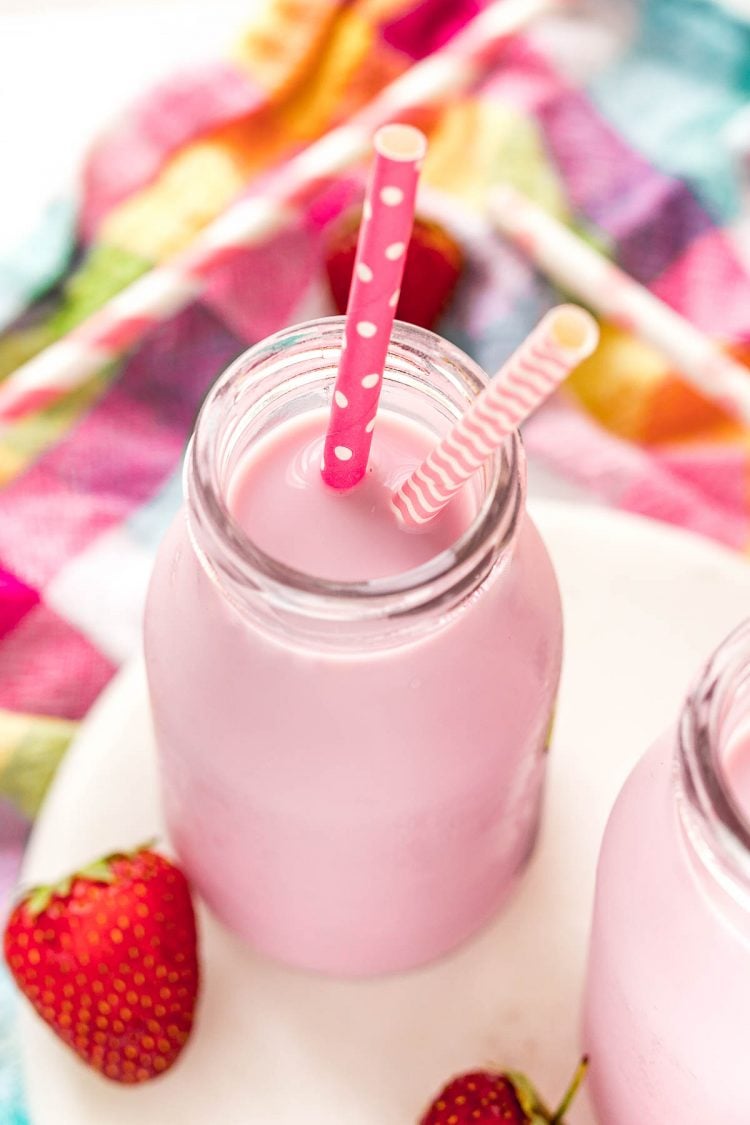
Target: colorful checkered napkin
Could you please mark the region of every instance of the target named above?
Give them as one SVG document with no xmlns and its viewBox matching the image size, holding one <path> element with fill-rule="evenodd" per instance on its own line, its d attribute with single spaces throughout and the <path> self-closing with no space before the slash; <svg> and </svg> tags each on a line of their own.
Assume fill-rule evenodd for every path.
<svg viewBox="0 0 750 1125">
<path fill-rule="evenodd" d="M 487 226 L 483 206 L 488 187 L 504 176 L 617 258 L 625 268 L 708 332 L 742 351 L 750 345 L 750 282 L 725 231 L 738 217 L 739 197 L 724 131 L 750 93 L 750 30 L 705 0 L 650 0 L 641 7 L 598 1 L 591 21 L 551 20 L 508 46 L 497 69 L 443 112 L 433 127 L 423 182 L 450 204 L 470 262 L 441 330 L 492 370 L 558 295 Z M 291 322 L 331 310 L 322 271 L 326 230 L 342 209 L 360 197 L 362 169 L 355 169 L 265 245 L 236 253 L 218 265 L 202 298 L 151 333 L 138 350 L 54 406 L 18 422 L 0 437 L 0 790 L 0 895 L 12 880 L 26 824 L 80 720 L 122 661 L 138 650 L 141 611 L 153 550 L 179 500 L 178 470 L 185 441 L 204 391 L 228 361 L 249 344 Z M 341 119 L 413 62 L 449 39 L 479 8 L 477 0 L 280 0 L 238 41 L 231 59 L 169 82 L 145 97 L 94 146 L 84 171 L 80 207 L 54 207 L 21 259 L 0 266 L 0 316 L 17 316 L 0 339 L 0 377 L 70 328 L 133 279 L 177 250 L 267 168 Z M 531 453 L 612 504 L 686 525 L 745 551 L 750 537 L 749 434 L 682 385 L 654 351 L 605 324 L 603 346 L 560 397 L 527 428 Z M 9 985 L 0 981 L 0 1111 L 5 1122 L 25 1121 L 14 1051 Z"/>
</svg>

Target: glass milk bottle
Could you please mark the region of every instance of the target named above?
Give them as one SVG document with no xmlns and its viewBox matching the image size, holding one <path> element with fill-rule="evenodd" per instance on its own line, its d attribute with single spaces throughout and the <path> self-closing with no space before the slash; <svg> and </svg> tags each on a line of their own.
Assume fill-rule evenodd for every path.
<svg viewBox="0 0 750 1125">
<path fill-rule="evenodd" d="M 720 646 L 687 700 L 677 728 L 663 737 L 644 757 L 627 782 L 610 817 L 600 857 L 585 1010 L 585 1045 L 591 1056 L 589 1084 L 600 1125 L 747 1125 L 750 1120 L 750 1066 L 745 1058 L 750 1037 L 750 621 Z"/>
<path fill-rule="evenodd" d="M 340 354 L 343 320 L 336 318 L 294 327 L 256 345 L 224 373 L 205 400 L 187 456 L 184 479 L 185 503 L 160 549 L 149 593 L 145 632 L 148 675 L 169 833 L 188 874 L 213 911 L 258 950 L 291 964 L 338 974 L 364 975 L 415 967 L 449 951 L 489 919 L 510 892 L 530 855 L 537 831 L 549 731 L 560 671 L 562 627 L 558 587 L 545 547 L 525 510 L 523 451 L 518 436 L 511 437 L 464 491 L 467 517 L 455 540 L 408 571 L 351 581 L 327 580 L 305 570 L 305 551 L 331 547 L 323 525 L 311 536 L 302 507 L 293 518 L 284 505 L 272 515 L 275 531 L 288 531 L 297 569 L 264 551 L 231 514 L 227 499 L 247 452 L 316 416 L 322 434 Z M 462 352 L 428 331 L 397 323 L 388 356 L 375 437 L 403 425 L 427 441 L 413 463 L 448 429 L 486 382 L 486 375 Z M 254 482 L 249 476 L 241 487 L 252 500 Z"/>
</svg>

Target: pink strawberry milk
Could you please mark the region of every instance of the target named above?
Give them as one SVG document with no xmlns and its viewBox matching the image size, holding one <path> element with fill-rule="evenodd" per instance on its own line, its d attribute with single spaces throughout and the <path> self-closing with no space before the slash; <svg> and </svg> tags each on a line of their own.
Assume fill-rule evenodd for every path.
<svg viewBox="0 0 750 1125">
<path fill-rule="evenodd" d="M 159 552 L 146 610 L 146 657 L 169 831 L 186 870 L 214 912 L 256 949 L 291 964 L 340 975 L 370 975 L 419 965 L 450 951 L 490 918 L 513 888 L 532 850 L 538 824 L 549 729 L 560 671 L 562 629 L 558 586 L 545 548 L 525 509 L 523 451 L 513 434 L 441 513 L 421 530 L 406 528 L 397 519 L 389 498 L 488 382 L 479 368 L 455 347 L 425 330 L 396 323 L 390 341 L 367 475 L 354 490 L 337 493 L 322 482 L 320 471 L 326 420 L 340 357 L 344 322 L 338 318 L 294 327 L 247 351 L 218 381 L 202 408 L 184 468 L 185 504 Z"/>
<path fill-rule="evenodd" d="M 750 1036 L 750 621 L 733 634 L 715 654 L 688 699 L 677 726 L 654 746 L 630 777 L 611 815 L 600 858 L 585 1011 L 585 1039 L 591 1058 L 589 1085 L 601 1125 L 708 1125 L 746 1125 L 750 1120 L 750 1070 L 744 1057 Z"/>
</svg>

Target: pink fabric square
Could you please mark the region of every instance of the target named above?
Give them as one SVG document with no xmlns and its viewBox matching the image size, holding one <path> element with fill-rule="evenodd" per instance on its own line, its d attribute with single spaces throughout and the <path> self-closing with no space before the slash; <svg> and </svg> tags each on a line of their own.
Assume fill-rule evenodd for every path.
<svg viewBox="0 0 750 1125">
<path fill-rule="evenodd" d="M 268 100 L 267 91 L 229 63 L 217 62 L 172 78 L 144 95 L 115 126 L 106 133 L 94 147 L 84 170 L 84 193 L 81 221 L 83 237 L 91 241 L 104 216 L 118 203 L 150 182 L 163 166 L 166 158 L 183 145 L 223 124 L 254 112 Z"/>
<path fill-rule="evenodd" d="M 269 241 L 254 247 L 224 250 L 217 253 L 205 275 L 206 283 L 202 298 L 205 304 L 215 309 L 233 332 L 244 341 L 251 343 L 278 331 L 293 319 L 291 315 L 314 280 L 319 277 L 322 264 L 321 259 L 320 239 L 300 222 L 280 233 Z"/>
<path fill-rule="evenodd" d="M 651 287 L 656 294 L 706 332 L 718 338 L 729 340 L 748 339 L 750 300 L 750 277 L 742 267 L 725 233 L 717 229 L 711 229 L 695 239 L 674 263 L 655 280 Z"/>
<path fill-rule="evenodd" d="M 0 647 L 0 708 L 27 713 L 77 719 L 83 716 L 114 673 L 116 667 L 80 633 L 41 602 L 26 615 Z"/>
<path fill-rule="evenodd" d="M 309 203 L 306 214 L 306 224 L 314 233 L 323 230 L 343 213 L 357 207 L 361 208 L 364 197 L 364 180 L 362 176 L 347 176 L 332 182 Z"/>
<path fill-rule="evenodd" d="M 700 446 L 680 446 L 654 451 L 653 455 L 656 461 L 682 480 L 698 488 L 707 496 L 716 498 L 717 503 L 744 515 L 747 510 L 750 493 L 750 452 L 745 448 L 733 445 L 708 444 Z"/>
<path fill-rule="evenodd" d="M 747 546 L 750 535 L 750 526 L 746 517 L 721 507 L 684 482 L 657 471 L 636 475 L 620 497 L 620 506 L 625 510 L 676 525 L 716 540 L 734 549 L 743 550 Z"/>
<path fill-rule="evenodd" d="M 524 428 L 527 451 L 570 480 L 590 490 L 604 500 L 626 510 L 685 527 L 737 549 L 744 549 L 750 535 L 750 523 L 745 513 L 717 504 L 715 498 L 703 490 L 700 476 L 695 483 L 673 474 L 646 450 L 614 436 L 565 400 L 563 396 L 558 396 L 531 419 Z"/>
<path fill-rule="evenodd" d="M 42 589 L 70 558 L 81 552 L 97 535 L 125 519 L 132 509 L 151 495 L 155 480 L 162 480 L 179 459 L 183 444 L 182 433 L 162 426 L 150 405 L 131 400 L 115 390 L 99 408 L 86 418 L 75 434 L 6 489 L 3 498 L 3 517 L 0 523 L 0 553 L 25 582 Z"/>
<path fill-rule="evenodd" d="M 491 101 L 497 99 L 529 114 L 533 114 L 539 106 L 559 96 L 568 88 L 559 73 L 521 36 L 510 40 L 505 46 L 502 59 L 502 65 L 493 70 L 482 86 L 482 96 Z"/>
<path fill-rule="evenodd" d="M 22 582 L 13 574 L 0 568 L 0 639 L 11 632 L 22 619 L 39 601 L 39 596 L 36 590 L 32 589 Z"/>
<path fill-rule="evenodd" d="M 612 126 L 599 115 L 583 93 L 562 88 L 558 94 L 539 105 L 538 115 L 550 153 L 562 176 L 573 211 L 582 213 L 596 223 L 618 208 L 621 200 L 643 191 L 644 181 L 664 177 L 641 156 L 627 145 Z"/>
<path fill-rule="evenodd" d="M 63 439 L 3 490 L 0 506 L 0 555 L 6 566 L 28 585 L 42 590 L 55 574 L 98 535 L 127 518 L 133 509 L 150 498 L 177 466 L 200 400 L 209 383 L 240 350 L 240 343 L 211 312 L 196 304 L 157 329 L 127 363 L 117 383 Z"/>
<path fill-rule="evenodd" d="M 443 46 L 475 16 L 483 5 L 477 0 L 419 0 L 382 27 L 383 40 L 390 46 L 415 60 L 422 58 Z"/>
</svg>

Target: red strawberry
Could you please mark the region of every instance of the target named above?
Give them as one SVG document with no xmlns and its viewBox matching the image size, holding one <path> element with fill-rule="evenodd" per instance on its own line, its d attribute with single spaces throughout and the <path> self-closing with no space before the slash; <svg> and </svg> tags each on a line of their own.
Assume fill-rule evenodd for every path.
<svg viewBox="0 0 750 1125">
<path fill-rule="evenodd" d="M 533 1087 L 524 1076 L 513 1072 L 500 1073 L 485 1071 L 470 1072 L 454 1078 L 440 1093 L 421 1120 L 420 1125 L 492 1125 L 497 1122 L 506 1125 L 564 1125 L 563 1118 L 570 1106 L 584 1076 L 588 1059 L 584 1059 L 579 1066 L 572 1082 L 559 1108 L 552 1115 L 539 1099 Z"/>
<path fill-rule="evenodd" d="M 437 223 L 416 219 L 407 254 L 400 297 L 396 311 L 397 319 L 431 329 L 446 307 L 454 291 L 462 270 L 463 256 L 460 248 Z M 331 292 L 338 312 L 343 314 L 346 310 L 354 263 L 361 212 L 346 214 L 335 228 L 330 241 L 326 265 Z"/>
<path fill-rule="evenodd" d="M 35 888 L 14 908 L 5 930 L 4 955 L 18 986 L 47 1024 L 86 1062 L 110 1079 L 125 1083 L 140 1083 L 167 1071 L 177 1059 L 191 1032 L 199 982 L 195 920 L 188 884 L 182 872 L 163 857 L 144 847 L 132 853 L 113 855 L 92 864 L 56 886 Z"/>
</svg>

